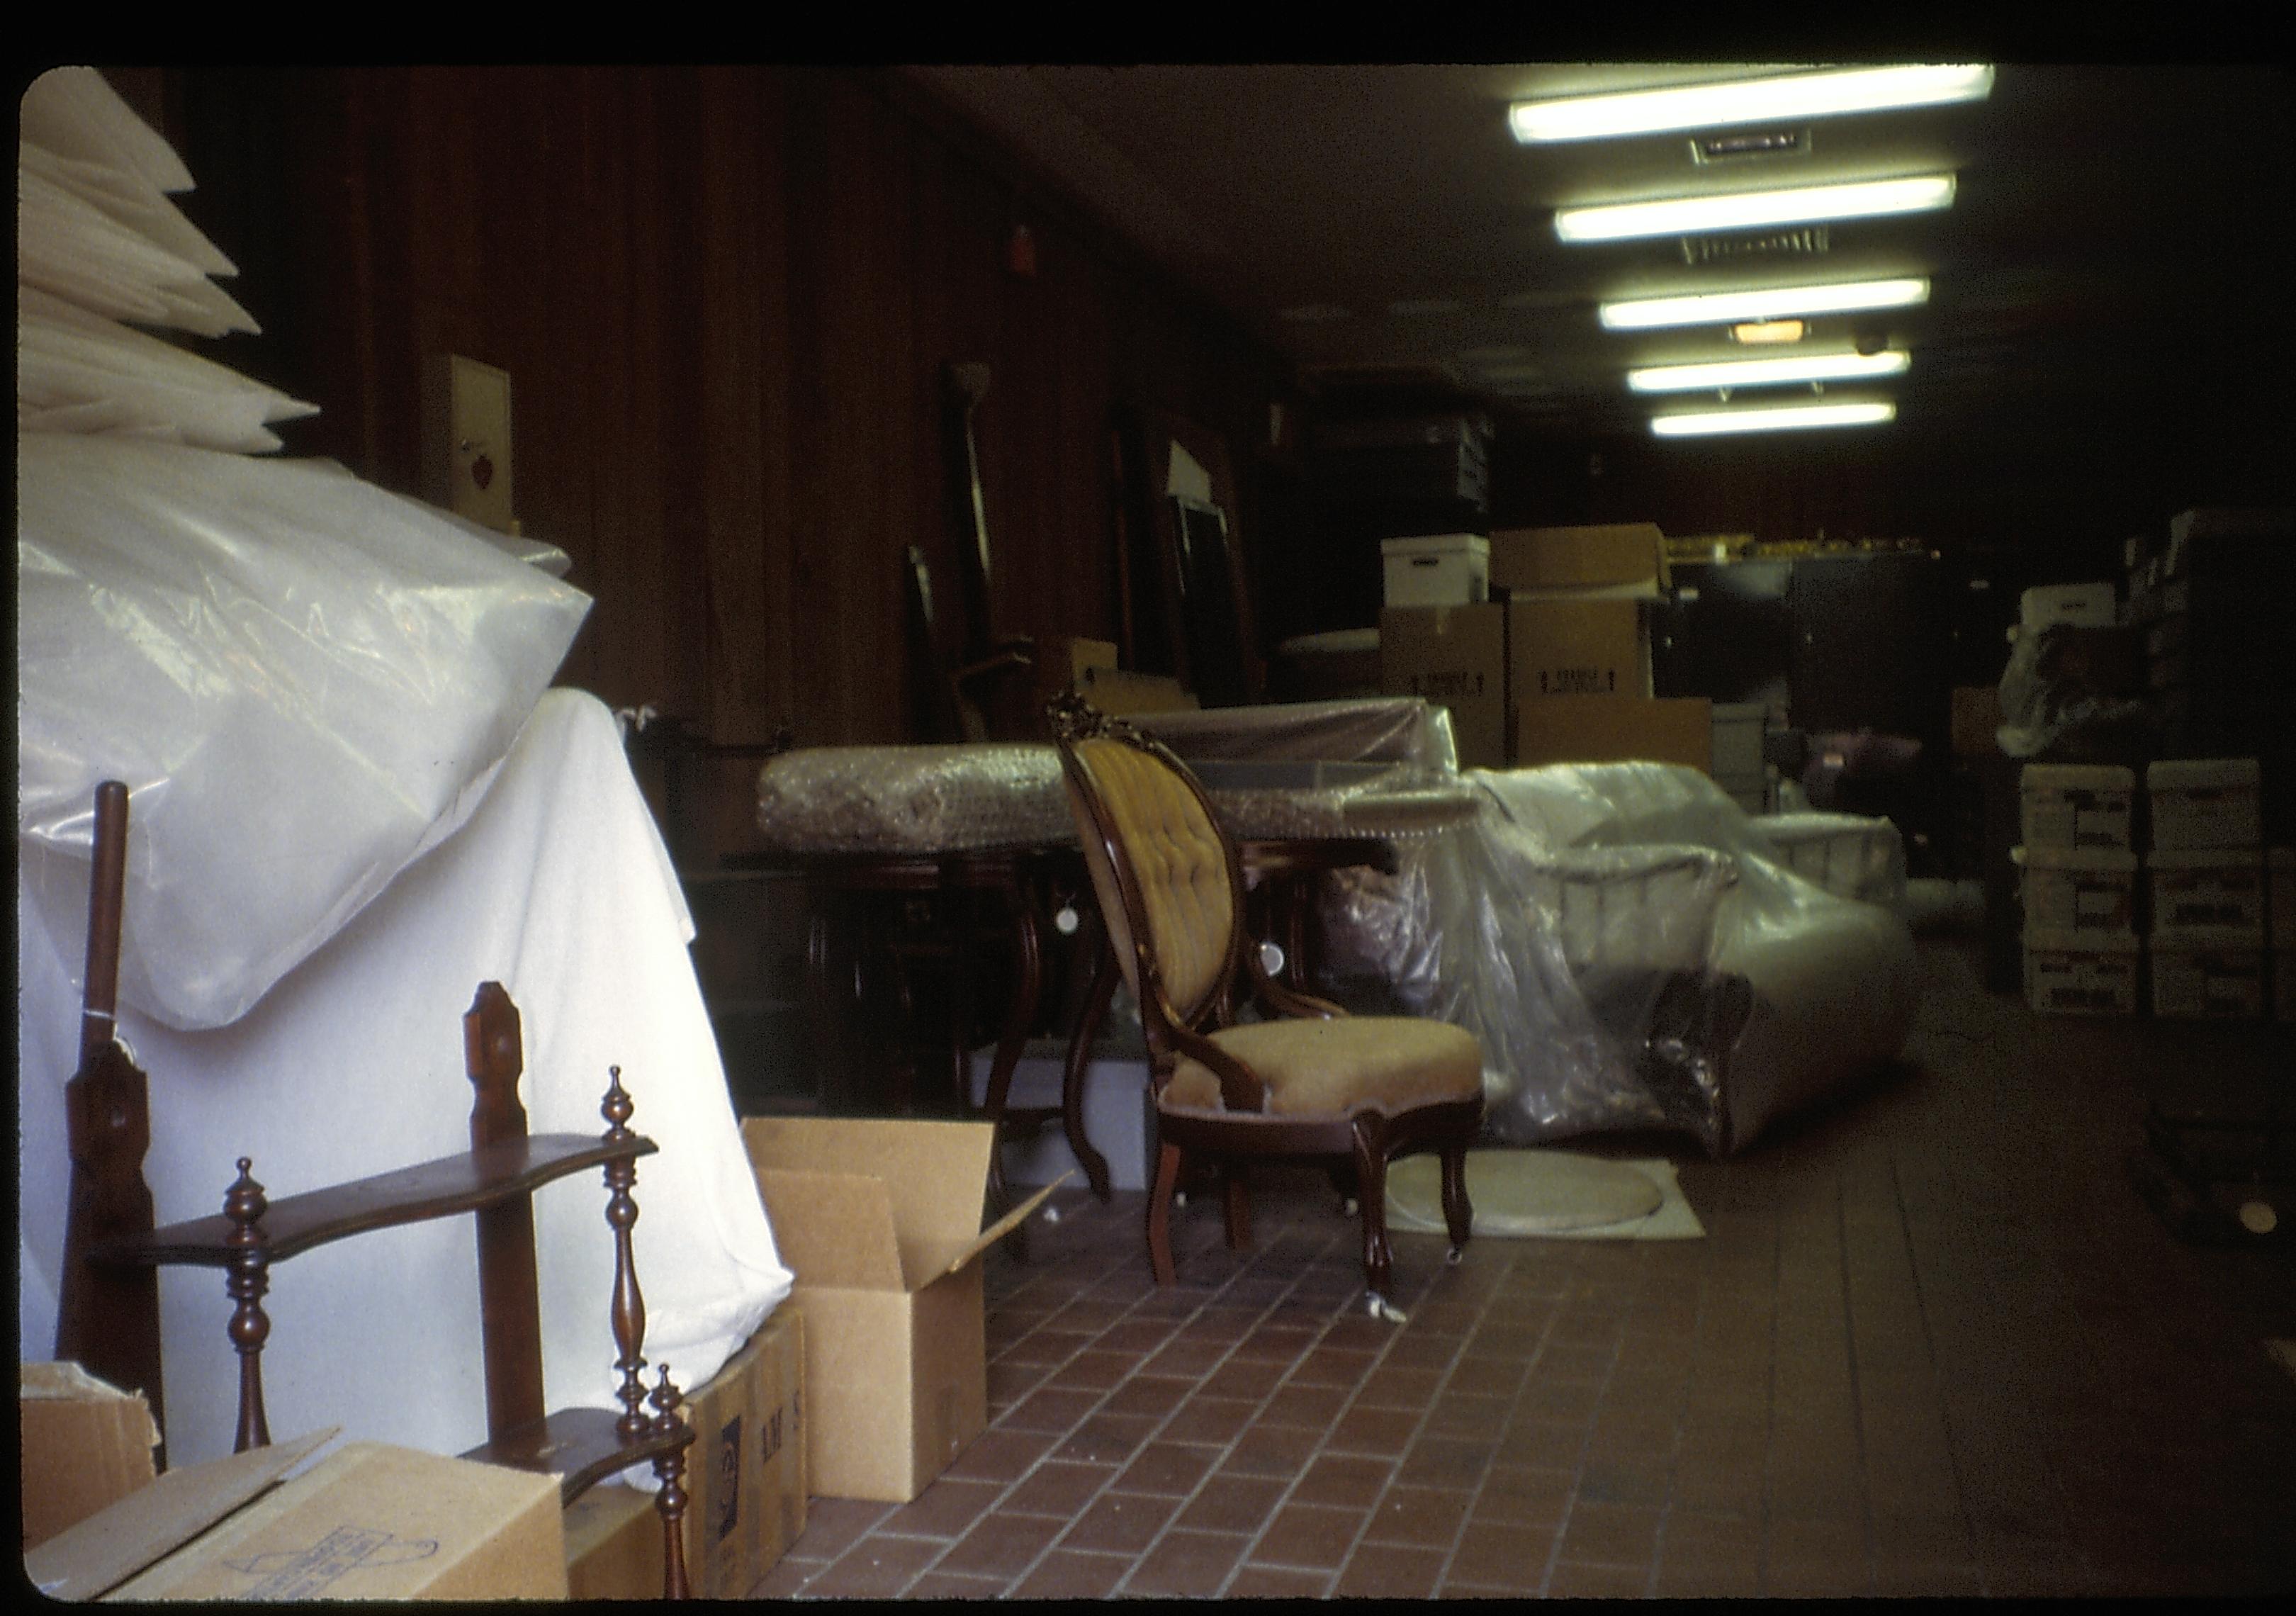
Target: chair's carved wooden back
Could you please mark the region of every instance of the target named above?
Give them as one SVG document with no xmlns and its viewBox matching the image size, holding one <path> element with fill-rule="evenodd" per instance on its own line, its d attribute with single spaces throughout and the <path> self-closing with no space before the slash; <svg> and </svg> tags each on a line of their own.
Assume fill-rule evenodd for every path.
<svg viewBox="0 0 2296 1616">
<path fill-rule="evenodd" d="M 1144 1027 L 1158 1067 L 1168 1070 L 1177 1031 L 1226 1019 L 1242 957 L 1242 879 L 1235 849 L 1222 832 L 1201 783 L 1168 749 L 1122 720 L 1099 712 L 1071 693 L 1055 698 L 1047 710 L 1062 759 L 1070 807 L 1118 964 L 1142 1010 Z"/>
</svg>

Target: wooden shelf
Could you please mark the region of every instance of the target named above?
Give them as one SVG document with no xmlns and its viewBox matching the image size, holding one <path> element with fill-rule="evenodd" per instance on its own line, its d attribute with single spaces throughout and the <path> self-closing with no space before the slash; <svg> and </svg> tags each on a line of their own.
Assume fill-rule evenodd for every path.
<svg viewBox="0 0 2296 1616">
<path fill-rule="evenodd" d="M 562 1409 L 462 1454 L 464 1459 L 529 1472 L 556 1474 L 562 1478 L 562 1499 L 569 1503 L 596 1482 L 635 1464 L 674 1452 L 693 1438 L 685 1427 L 672 1435 L 651 1435 L 627 1442 L 619 1432 L 617 1413 L 594 1408 Z"/>
<path fill-rule="evenodd" d="M 353 1182 L 270 1202 L 260 1220 L 268 1259 L 275 1263 L 324 1244 L 365 1232 L 472 1211 L 528 1195 L 539 1185 L 615 1160 L 633 1160 L 656 1152 L 655 1143 L 638 1135 L 612 1144 L 594 1136 L 552 1135 L 525 1137 Z M 229 1267 L 234 1259 L 231 1221 L 219 1214 L 169 1226 L 146 1235 L 102 1243 L 91 1253 L 98 1263 Z"/>
</svg>

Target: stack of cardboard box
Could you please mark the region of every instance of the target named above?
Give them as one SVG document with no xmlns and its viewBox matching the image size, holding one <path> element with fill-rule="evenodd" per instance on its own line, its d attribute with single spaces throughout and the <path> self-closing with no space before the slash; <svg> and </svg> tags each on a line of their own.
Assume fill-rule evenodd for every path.
<svg viewBox="0 0 2296 1616">
<path fill-rule="evenodd" d="M 1487 767 L 1641 759 L 1680 763 L 1711 772 L 1713 742 L 1710 703 L 1702 699 L 1662 701 L 1652 698 L 1648 603 L 1661 597 L 1669 581 L 1665 541 L 1654 523 L 1504 530 L 1488 534 L 1488 602 L 1388 606 L 1382 614 L 1382 686 L 1390 693 L 1418 695 L 1449 708 L 1462 767 Z"/>
<path fill-rule="evenodd" d="M 2119 766 L 2029 764 L 2020 781 L 2021 845 L 2012 852 L 2023 869 L 2023 979 L 2028 1003 L 2034 1010 L 2052 1013 L 2129 1015 L 2136 1013 L 2141 942 L 2134 923 L 2133 899 L 2136 866 L 2132 841 L 2135 771 Z"/>
<path fill-rule="evenodd" d="M 2146 771 L 2152 831 L 2147 868 L 2151 904 L 2152 1009 L 2156 1016 L 2185 1019 L 2255 1019 L 2263 1015 L 2265 997 L 2266 886 L 2258 761 L 2253 759 L 2157 760 Z"/>
</svg>

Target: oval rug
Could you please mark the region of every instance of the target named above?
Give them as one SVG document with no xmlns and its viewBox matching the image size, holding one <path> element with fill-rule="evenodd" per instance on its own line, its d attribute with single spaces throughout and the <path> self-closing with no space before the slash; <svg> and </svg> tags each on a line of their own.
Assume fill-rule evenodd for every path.
<svg viewBox="0 0 2296 1616">
<path fill-rule="evenodd" d="M 1476 1234 L 1497 1235 L 1550 1234 L 1628 1223 L 1655 1213 L 1664 1201 L 1663 1190 L 1647 1176 L 1627 1164 L 1545 1148 L 1471 1150 L 1466 1156 L 1466 1184 Z M 1439 1158 L 1428 1154 L 1411 1156 L 1390 1164 L 1386 1180 L 1390 1224 L 1396 1228 L 1443 1231 Z"/>
</svg>

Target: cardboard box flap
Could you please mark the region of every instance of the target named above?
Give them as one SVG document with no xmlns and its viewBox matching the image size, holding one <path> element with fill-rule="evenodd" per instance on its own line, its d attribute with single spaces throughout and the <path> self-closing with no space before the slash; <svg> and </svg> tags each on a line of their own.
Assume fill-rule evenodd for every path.
<svg viewBox="0 0 2296 1616">
<path fill-rule="evenodd" d="M 891 1200 L 893 1227 L 903 1241 L 972 1239 L 978 1232 L 996 1131 L 988 1122 L 799 1117 L 758 1118 L 743 1122 L 743 1138 L 756 1167 L 838 1171 L 872 1176 L 882 1181 Z"/>
<path fill-rule="evenodd" d="M 756 1175 L 779 1256 L 800 1284 L 899 1292 L 904 1288 L 904 1273 L 891 1195 L 883 1179 L 866 1174 L 775 1169 L 758 1164 Z"/>
<path fill-rule="evenodd" d="M 64 1602 L 95 1599 L 222 1521 L 275 1484 L 291 1469 L 338 1434 L 340 1427 L 331 1427 L 292 1440 L 168 1472 L 23 1555 L 27 1576 L 43 1594 Z"/>
<path fill-rule="evenodd" d="M 956 1273 L 1025 1220 L 1058 1188 L 1076 1175 L 1072 1169 L 1039 1189 L 980 1233 L 965 1239 L 936 1238 L 902 1243 L 902 1257 L 908 1286 L 913 1292 L 947 1275 Z"/>
</svg>

